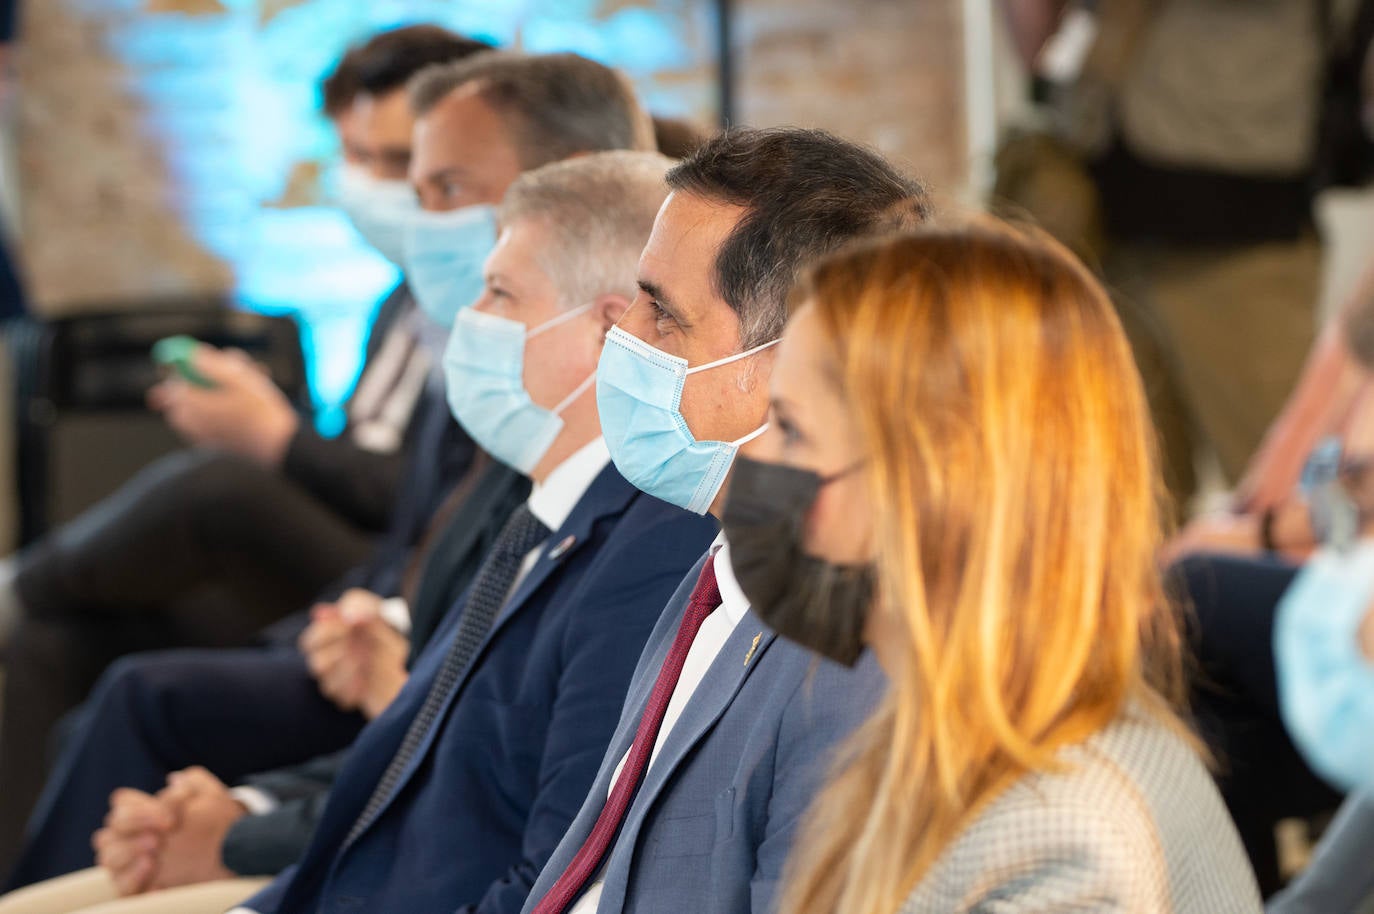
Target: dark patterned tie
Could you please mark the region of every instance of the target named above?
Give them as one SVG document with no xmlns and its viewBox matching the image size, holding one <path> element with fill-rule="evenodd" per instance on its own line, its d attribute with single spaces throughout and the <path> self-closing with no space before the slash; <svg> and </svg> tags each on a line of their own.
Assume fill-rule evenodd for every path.
<svg viewBox="0 0 1374 914">
<path fill-rule="evenodd" d="M 412 722 L 401 744 L 344 843 L 346 849 L 370 826 L 386 805 L 415 754 L 436 722 L 447 698 L 463 676 L 505 602 L 522 564 L 529 552 L 548 538 L 551 532 L 524 504 L 508 520 L 476 575 L 450 648 L 419 712 Z"/>
<path fill-rule="evenodd" d="M 703 566 L 674 640 L 664 660 L 622 769 L 595 824 L 584 843 L 566 868 L 531 914 L 563 914 L 600 868 L 648 767 L 659 732 L 691 647 L 705 619 L 721 605 L 722 599 L 715 575 L 713 554 Z"/>
</svg>

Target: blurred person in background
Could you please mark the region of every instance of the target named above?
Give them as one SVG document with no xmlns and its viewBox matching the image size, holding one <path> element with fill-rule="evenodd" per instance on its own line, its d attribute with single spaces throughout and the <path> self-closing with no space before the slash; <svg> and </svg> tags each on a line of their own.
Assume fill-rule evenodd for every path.
<svg viewBox="0 0 1374 914">
<path fill-rule="evenodd" d="M 1359 520 L 1359 529 L 1350 541 L 1329 543 L 1311 557 L 1282 598 L 1273 632 L 1281 711 L 1286 726 L 1311 767 L 1339 791 L 1351 791 L 1340 811 L 1322 836 L 1306 868 L 1268 905 L 1269 914 L 1362 914 L 1374 896 L 1374 869 L 1368 864 L 1374 849 L 1374 537 L 1374 482 L 1366 467 L 1347 470 L 1341 484 L 1348 508 Z"/>
<path fill-rule="evenodd" d="M 430 330 L 404 285 L 388 297 L 375 322 L 364 369 L 348 408 L 349 424 L 337 439 L 322 438 L 265 375 L 240 354 L 199 347 L 194 366 L 216 386 L 207 390 L 173 379 L 150 391 L 150 400 L 196 448 L 159 460 L 97 506 L 8 561 L 0 592 L 0 649 L 5 671 L 3 714 L 0 724 L 0 872 L 10 871 L 29 814 L 46 774 L 49 733 L 60 716 L 78 704 L 110 661 L 132 651 L 183 645 L 225 646 L 251 643 L 263 626 L 308 603 L 367 557 L 392 520 L 411 524 L 398 534 L 406 548 L 424 527 L 412 518 L 393 518 L 407 456 L 418 447 L 427 453 L 430 510 L 473 458 L 473 444 L 447 414 L 438 367 L 440 335 Z M 373 243 L 385 247 L 416 203 L 398 212 L 387 181 L 405 186 L 411 128 L 404 90 L 407 79 L 426 64 L 459 59 L 487 46 L 432 26 L 415 26 L 384 33 L 350 52 L 325 85 L 324 98 L 364 192 L 360 210 L 395 224 L 389 233 L 358 223 Z"/>
<path fill-rule="evenodd" d="M 740 563 L 768 564 L 771 574 L 741 582 L 778 633 L 826 655 L 868 643 L 889 676 L 890 693 L 855 736 L 812 810 L 784 876 L 781 910 L 788 914 L 1103 911 L 1258 914 L 1260 898 L 1233 828 L 1180 711 L 1183 681 L 1182 636 L 1157 574 L 1160 489 L 1146 401 L 1125 337 L 1107 294 L 1059 244 L 992 222 L 919 231 L 859 246 L 820 263 L 800 286 L 773 375 L 770 431 L 751 448 L 735 479 L 775 498 L 729 496 L 723 523 Z M 780 599 L 769 578 L 803 573 L 817 584 L 793 600 Z"/>
<path fill-rule="evenodd" d="M 505 521 L 530 491 L 524 474 L 479 452 L 472 469 L 437 510 L 414 556 L 380 552 L 337 603 L 317 606 L 296 650 L 288 648 L 172 652 L 126 658 L 102 679 L 44 794 L 11 888 L 91 866 L 90 838 L 119 789 L 111 814 L 123 820 L 141 800 L 133 794 L 158 791 L 172 772 L 194 765 L 232 784 L 255 772 L 233 803 L 207 807 L 213 812 L 238 811 L 226 827 L 223 849 L 184 840 L 167 843 L 160 879 L 227 866 L 242 875 L 276 874 L 303 853 L 344 755 L 311 757 L 340 748 L 392 701 L 447 611 L 463 592 Z M 521 170 L 604 148 L 652 146 L 648 120 L 621 74 L 577 55 L 518 56 L 495 54 L 417 73 L 410 88 L 416 117 L 411 179 L 422 206 L 407 235 L 407 276 L 435 321 L 447 325 L 483 292 L 482 263 L 494 243 L 494 209 Z M 418 452 L 409 477 L 419 476 L 432 455 Z M 122 887 L 138 884 L 137 871 L 119 874 Z M 485 92 L 462 91 L 473 83 L 485 86 Z"/>
<path fill-rule="evenodd" d="M 1311 369 L 1294 396 L 1295 409 L 1271 431 L 1266 448 L 1283 462 L 1269 465 L 1268 483 L 1284 482 L 1250 503 L 1254 510 L 1225 511 L 1194 519 L 1164 551 L 1178 595 L 1191 607 L 1192 643 L 1201 670 L 1194 691 L 1194 705 L 1202 732 L 1223 763 L 1218 774 L 1222 790 L 1267 895 L 1282 886 L 1274 828 L 1284 818 L 1310 818 L 1336 808 L 1342 793 L 1316 774 L 1300 754 L 1282 720 L 1273 644 L 1278 609 L 1310 555 L 1327 543 L 1349 541 L 1355 520 L 1342 494 L 1342 480 L 1374 461 L 1374 275 L 1372 271 L 1324 332 L 1309 362 Z"/>
<path fill-rule="evenodd" d="M 1330 5 L 1299 0 L 1239 4 L 1222 0 L 1004 0 L 1016 47 L 1050 97 L 1048 134 L 1008 142 L 1001 155 L 998 193 L 1041 217 L 1043 224 L 1102 271 L 1133 344 L 1164 450 L 1166 480 L 1182 512 L 1197 489 L 1196 464 L 1204 447 L 1216 453 L 1227 480 L 1238 480 L 1298 376 L 1314 336 L 1322 250 L 1314 226 L 1318 133 Z"/>
<path fill-rule="evenodd" d="M 1340 455 L 1374 454 L 1374 269 L 1369 269 L 1319 337 L 1307 361 L 1307 369 L 1289 399 L 1285 413 L 1270 426 L 1262 452 L 1252 464 L 1232 506 L 1194 518 L 1170 542 L 1164 556 L 1172 562 L 1195 553 L 1223 553 L 1243 556 L 1278 555 L 1298 563 L 1322 542 L 1322 506 L 1313 504 L 1313 472 L 1334 466 Z"/>
</svg>

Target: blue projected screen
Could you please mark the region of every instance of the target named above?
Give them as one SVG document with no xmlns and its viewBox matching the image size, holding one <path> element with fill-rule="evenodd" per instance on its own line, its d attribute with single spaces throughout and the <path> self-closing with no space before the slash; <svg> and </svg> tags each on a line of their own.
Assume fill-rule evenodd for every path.
<svg viewBox="0 0 1374 914">
<path fill-rule="evenodd" d="M 336 137 L 319 111 L 319 84 L 347 47 L 384 28 L 431 21 L 496 44 L 532 52 L 572 50 L 628 72 L 653 113 L 714 122 L 713 6 L 682 0 L 637 3 L 585 0 L 142 0 L 141 9 L 112 34 L 112 51 L 133 66 L 130 89 L 144 105 L 146 128 L 156 138 L 176 179 L 178 215 L 196 242 L 233 267 L 238 302 L 248 310 L 296 316 L 301 328 L 320 430 L 332 434 L 343 425 L 342 405 L 356 380 L 368 326 L 379 302 L 401 279 L 397 268 L 366 245 L 330 200 L 338 159 Z"/>
</svg>

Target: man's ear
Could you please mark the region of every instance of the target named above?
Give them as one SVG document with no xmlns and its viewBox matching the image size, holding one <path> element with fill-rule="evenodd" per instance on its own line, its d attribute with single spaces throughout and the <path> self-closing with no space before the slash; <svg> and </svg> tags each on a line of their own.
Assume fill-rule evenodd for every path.
<svg viewBox="0 0 1374 914">
<path fill-rule="evenodd" d="M 628 309 L 631 303 L 629 299 L 620 294 L 604 294 L 595 299 L 593 309 L 600 323 L 601 329 L 601 336 L 603 340 L 610 329 L 618 323 Z"/>
</svg>

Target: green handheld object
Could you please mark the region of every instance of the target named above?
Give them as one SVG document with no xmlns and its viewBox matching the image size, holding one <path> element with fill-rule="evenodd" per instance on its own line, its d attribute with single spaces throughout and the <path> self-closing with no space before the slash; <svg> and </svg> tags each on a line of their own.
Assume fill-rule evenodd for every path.
<svg viewBox="0 0 1374 914">
<path fill-rule="evenodd" d="M 183 334 L 162 339 L 154 344 L 152 351 L 153 360 L 158 364 L 172 369 L 189 383 L 195 386 L 208 389 L 215 386 L 213 382 L 195 370 L 193 363 L 193 353 L 199 341 Z"/>
</svg>

